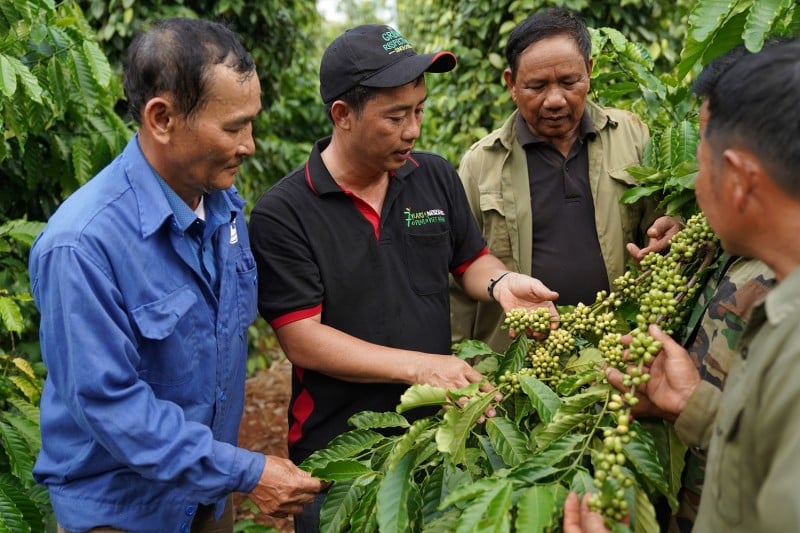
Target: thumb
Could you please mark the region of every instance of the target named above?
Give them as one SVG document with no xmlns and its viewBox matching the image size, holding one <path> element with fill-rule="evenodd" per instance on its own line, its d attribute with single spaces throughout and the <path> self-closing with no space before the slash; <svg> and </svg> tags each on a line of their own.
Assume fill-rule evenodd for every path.
<svg viewBox="0 0 800 533">
<path fill-rule="evenodd" d="M 668 342 L 672 341 L 672 338 L 662 330 L 655 324 L 651 324 L 648 329 L 649 332 L 653 339 L 659 341 L 664 345 L 667 341 Z"/>
<path fill-rule="evenodd" d="M 550 289 L 539 280 L 537 278 L 533 278 L 535 282 L 534 285 L 533 292 L 539 297 L 544 300 L 553 301 L 557 299 L 559 295 L 558 293 Z"/>
<path fill-rule="evenodd" d="M 662 330 L 655 324 L 651 324 L 648 329 L 648 331 L 653 339 L 661 343 L 661 350 L 665 355 L 669 356 L 675 353 L 675 347 L 680 348 L 680 345 L 669 335 Z"/>
</svg>

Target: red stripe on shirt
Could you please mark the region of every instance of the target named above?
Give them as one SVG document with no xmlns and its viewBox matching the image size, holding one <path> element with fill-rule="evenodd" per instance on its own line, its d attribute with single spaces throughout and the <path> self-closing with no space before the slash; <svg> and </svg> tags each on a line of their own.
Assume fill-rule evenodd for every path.
<svg viewBox="0 0 800 533">
<path fill-rule="evenodd" d="M 343 189 L 343 191 L 357 209 L 370 223 L 373 227 L 373 230 L 377 240 L 380 236 L 380 216 L 369 204 L 353 193 L 347 190 Z"/>
<path fill-rule="evenodd" d="M 310 308 L 293 311 L 277 317 L 269 322 L 271 327 L 275 330 L 290 323 L 315 316 L 322 313 L 322 303 L 315 306 Z"/>
<path fill-rule="evenodd" d="M 297 397 L 292 406 L 291 414 L 293 420 L 288 433 L 288 443 L 290 447 L 303 436 L 303 425 L 309 418 L 314 409 L 314 401 L 307 389 L 304 388 Z M 302 387 L 304 369 L 300 367 L 294 367 L 295 374 Z"/>
<path fill-rule="evenodd" d="M 479 258 L 484 255 L 488 255 L 488 248 L 485 246 L 478 254 L 471 259 L 461 264 L 451 271 L 453 275 L 462 275 L 469 267 L 473 263 Z"/>
<path fill-rule="evenodd" d="M 305 168 L 305 172 L 307 184 L 314 194 L 318 194 L 314 187 L 313 184 L 311 177 L 310 168 L 310 161 L 306 161 Z"/>
</svg>

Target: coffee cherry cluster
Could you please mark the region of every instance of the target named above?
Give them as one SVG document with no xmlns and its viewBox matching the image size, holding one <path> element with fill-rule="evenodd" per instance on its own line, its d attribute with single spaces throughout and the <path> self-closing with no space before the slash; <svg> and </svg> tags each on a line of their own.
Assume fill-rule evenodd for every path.
<svg viewBox="0 0 800 533">
<path fill-rule="evenodd" d="M 608 524 L 624 519 L 629 512 L 626 494 L 633 481 L 631 472 L 626 467 L 625 447 L 636 434 L 632 429 L 631 407 L 637 405 L 636 389 L 649 381 L 648 367 L 662 346 L 649 335 L 648 326 L 656 322 L 668 334 L 676 333 L 683 325 L 694 304 L 694 299 L 701 277 L 719 255 L 718 241 L 703 215 L 696 215 L 689 219 L 684 229 L 672 238 L 669 252 L 665 254 L 651 253 L 644 257 L 638 267 L 633 267 L 614 281 L 612 292 L 600 291 L 593 303 L 560 309 L 559 328 L 550 330 L 551 319 L 547 309 L 526 310 L 518 309 L 507 312 L 502 328 L 534 334 L 528 346 L 528 365 L 517 373 L 507 372 L 498 378 L 500 390 L 511 392 L 520 391 L 519 376 L 528 375 L 556 387 L 566 376 L 564 365 L 571 358 L 578 355 L 581 348 L 594 344 L 602 353 L 607 365 L 624 371 L 624 392 L 610 394 L 601 414 L 591 417 L 590 427 L 576 430 L 591 433 L 602 431 L 602 445 L 593 451 L 594 483 L 597 491 L 590 500 L 590 506 L 605 517 Z M 598 427 L 608 413 L 617 424 L 612 427 Z"/>
<path fill-rule="evenodd" d="M 498 384 L 498 391 L 504 395 L 508 395 L 520 392 L 521 387 L 519 383 L 519 376 L 529 375 L 530 376 L 535 376 L 535 372 L 533 368 L 524 367 L 515 373 L 507 370 L 497 378 Z"/>
<path fill-rule="evenodd" d="M 548 382 L 556 382 L 562 378 L 562 362 L 568 359 L 576 350 L 576 339 L 570 332 L 564 329 L 557 329 L 550 332 L 546 338 L 540 341 L 533 341 L 529 344 L 528 355 L 533 371 L 533 375 L 541 381 Z"/>
<path fill-rule="evenodd" d="M 621 395 L 613 394 L 606 407 L 611 411 L 617 411 L 617 427 L 613 429 L 609 428 L 604 430 L 602 449 L 593 455 L 595 470 L 594 484 L 600 490 L 591 496 L 589 502 L 589 507 L 601 513 L 607 518 L 616 522 L 622 521 L 627 515 L 629 507 L 625 495 L 625 490 L 633 484 L 633 480 L 624 469 L 626 458 L 624 454 L 624 447 L 636 433 L 628 429 L 631 420 L 629 411 L 623 408 L 623 401 Z"/>
<path fill-rule="evenodd" d="M 543 308 L 527 309 L 517 308 L 508 311 L 501 327 L 503 329 L 510 329 L 521 333 L 528 331 L 535 333 L 545 334 L 550 331 L 551 318 L 549 309 Z"/>
<path fill-rule="evenodd" d="M 597 348 L 602 352 L 607 365 L 622 370 L 626 369 L 627 364 L 624 358 L 624 346 L 621 342 L 622 334 L 615 332 L 609 332 L 602 336 L 598 342 Z"/>
<path fill-rule="evenodd" d="M 605 334 L 598 343 L 608 365 L 624 370 L 623 386 L 627 389 L 624 393 L 611 395 L 605 408 L 616 416 L 617 426 L 605 429 L 602 449 L 594 459 L 594 483 L 598 491 L 591 498 L 589 507 L 605 516 L 608 522 L 622 520 L 629 513 L 624 491 L 633 481 L 625 475 L 625 455 L 621 452 L 634 434 L 630 429 L 631 408 L 637 404 L 636 389 L 650 380 L 649 365 L 661 348 L 661 343 L 653 339 L 648 330 L 649 324 L 656 323 L 667 333 L 672 334 L 684 324 L 693 304 L 699 277 L 718 255 L 717 240 L 703 215 L 697 215 L 690 218 L 685 229 L 673 236 L 669 252 L 665 255 L 650 252 L 640 263 L 641 271 L 629 270 L 613 283 L 624 301 L 638 302 L 639 309 L 627 348 L 621 342 L 622 336 L 612 331 Z"/>
<path fill-rule="evenodd" d="M 620 306 L 622 301 L 617 294 L 599 290 L 594 304 L 588 305 L 579 302 L 572 311 L 565 313 L 561 316 L 561 327 L 567 329 L 574 335 L 580 337 L 585 337 L 590 334 L 599 337 L 617 328 L 618 320 L 614 310 Z"/>
<path fill-rule="evenodd" d="M 685 228 L 674 236 L 670 242 L 670 255 L 678 257 L 685 261 L 689 261 L 697 257 L 699 249 L 706 243 L 712 242 L 714 243 L 718 242 L 718 238 L 711 228 L 706 217 L 701 212 L 692 216 L 687 222 Z"/>
</svg>

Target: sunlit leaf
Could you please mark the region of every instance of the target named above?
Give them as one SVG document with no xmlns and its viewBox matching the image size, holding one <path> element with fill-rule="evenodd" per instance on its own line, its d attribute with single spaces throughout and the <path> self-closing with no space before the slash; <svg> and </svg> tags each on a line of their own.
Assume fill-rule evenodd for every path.
<svg viewBox="0 0 800 533">
<path fill-rule="evenodd" d="M 334 481 L 351 479 L 373 472 L 369 467 L 358 461 L 349 459 L 337 460 L 327 462 L 324 466 L 314 469 L 312 473 L 313 476 L 326 481 Z"/>
<path fill-rule="evenodd" d="M 478 356 L 491 355 L 495 353 L 489 345 L 483 341 L 473 340 L 465 340 L 454 345 L 454 355 L 464 360 L 469 360 Z"/>
<path fill-rule="evenodd" d="M 743 38 L 746 48 L 752 51 L 757 51 L 761 49 L 764 43 L 766 37 L 777 17 L 788 5 L 784 0 L 755 0 L 748 14 L 744 29 Z"/>
<path fill-rule="evenodd" d="M 420 407 L 441 406 L 447 404 L 447 389 L 432 386 L 427 384 L 415 384 L 408 388 L 402 395 L 399 403 L 396 409 L 399 414 L 409 410 Z"/>
<path fill-rule="evenodd" d="M 705 41 L 731 12 L 737 0 L 698 0 L 689 17 L 690 31 L 689 37 L 699 42 Z"/>
<path fill-rule="evenodd" d="M 486 395 L 473 397 L 463 409 L 453 406 L 445 412 L 442 424 L 436 434 L 436 440 L 439 450 L 450 454 L 454 463 L 461 463 L 464 459 L 466 441 L 471 431 L 488 406 L 495 400 L 492 394 L 484 394 Z"/>
<path fill-rule="evenodd" d="M 20 333 L 25 329 L 24 320 L 22 314 L 18 305 L 14 298 L 0 295 L 0 321 L 9 332 Z"/>
</svg>

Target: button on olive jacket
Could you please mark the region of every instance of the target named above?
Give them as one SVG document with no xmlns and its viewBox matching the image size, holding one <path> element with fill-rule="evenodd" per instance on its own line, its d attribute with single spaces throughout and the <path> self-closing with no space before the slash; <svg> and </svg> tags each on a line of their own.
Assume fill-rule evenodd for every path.
<svg viewBox="0 0 800 533">
<path fill-rule="evenodd" d="M 516 110 L 501 127 L 474 144 L 463 157 L 459 171 L 471 208 L 488 243 L 489 251 L 503 261 L 509 269 L 531 275 L 532 251 L 532 216 L 526 154 L 515 136 Z M 627 111 L 601 107 L 587 100 L 586 109 L 595 126 L 598 135 L 589 142 L 589 180 L 594 202 L 597 233 L 610 283 L 625 272 L 627 254 L 624 245 L 628 242 L 642 242 L 646 230 L 659 215 L 653 202 L 645 200 L 633 205 L 620 203 L 621 194 L 637 183 L 625 169 L 640 163 L 649 134 L 647 126 L 635 115 Z M 509 343 L 507 332 L 499 329 L 504 313 L 496 303 L 474 303 L 452 282 L 451 297 L 451 314 L 452 336 L 454 342 L 470 338 L 488 342 L 496 351 L 503 352 Z"/>
</svg>

